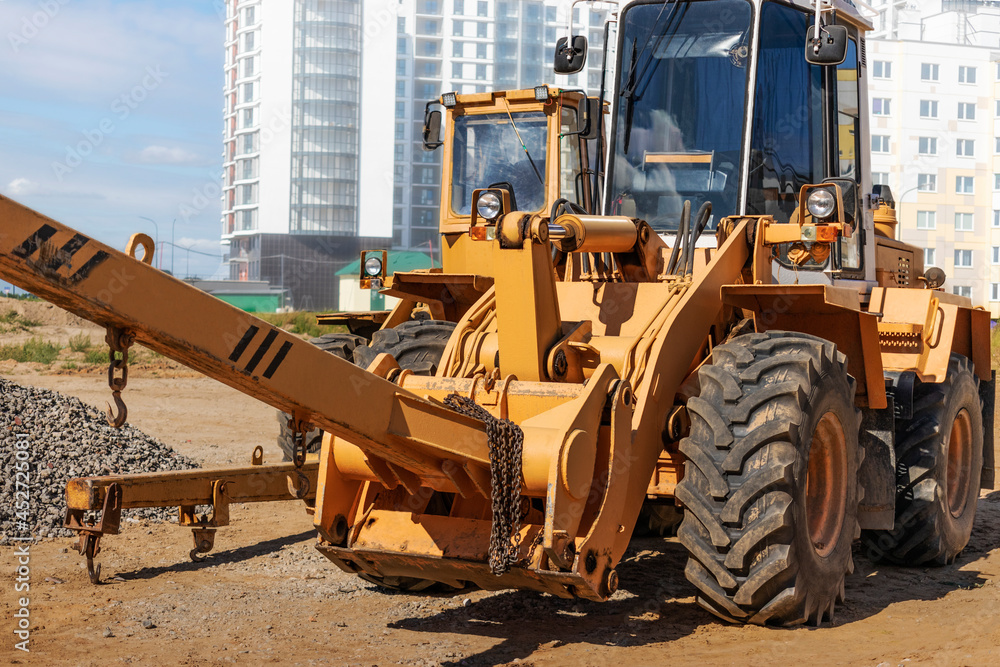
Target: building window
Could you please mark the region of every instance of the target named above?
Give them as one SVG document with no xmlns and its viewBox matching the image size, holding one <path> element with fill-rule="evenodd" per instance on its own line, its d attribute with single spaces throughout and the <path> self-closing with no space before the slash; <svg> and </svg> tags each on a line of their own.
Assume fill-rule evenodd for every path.
<svg viewBox="0 0 1000 667">
<path fill-rule="evenodd" d="M 1000 246 L 992 246 L 991 251 L 991 259 L 993 265 L 1000 265 Z"/>
<path fill-rule="evenodd" d="M 929 248 L 924 250 L 924 263 L 925 267 L 935 266 L 935 249 Z"/>
<path fill-rule="evenodd" d="M 938 118 L 938 101 L 934 100 L 921 100 L 919 104 L 919 113 L 921 118 Z"/>
<path fill-rule="evenodd" d="M 1000 117 L 1000 100 L 996 100 L 995 103 L 995 117 Z"/>
<path fill-rule="evenodd" d="M 488 2 L 481 0 L 477 2 L 477 15 L 480 17 L 488 17 Z"/>
<path fill-rule="evenodd" d="M 889 185 L 889 174 L 886 172 L 871 172 L 872 185 Z"/>
<path fill-rule="evenodd" d="M 879 153 L 889 153 L 889 136 L 885 135 L 872 135 L 871 140 L 872 152 Z"/>
<path fill-rule="evenodd" d="M 990 301 L 1000 301 L 1000 283 L 991 283 L 991 294 Z"/>
<path fill-rule="evenodd" d="M 972 176 L 956 176 L 956 193 L 961 194 L 974 194 L 974 180 Z"/>
<path fill-rule="evenodd" d="M 396 69 L 396 74 L 399 76 L 406 76 L 406 60 L 401 59 L 397 60 Z"/>
<path fill-rule="evenodd" d="M 254 98 L 253 95 L 253 85 L 252 81 L 247 83 L 243 84 L 243 103 L 252 102 Z"/>
<path fill-rule="evenodd" d="M 956 295 L 968 298 L 971 298 L 972 294 L 971 293 L 972 289 L 971 286 L 965 286 L 957 285 L 953 287 L 953 293 Z"/>
<path fill-rule="evenodd" d="M 994 173 L 994 184 L 993 189 L 996 191 L 1000 191 L 1000 173 Z"/>
<path fill-rule="evenodd" d="M 486 80 L 487 76 L 487 72 L 486 65 L 482 64 L 478 64 L 476 67 L 476 79 L 481 81 Z"/>
<path fill-rule="evenodd" d="M 464 28 L 463 25 L 463 21 L 459 20 L 453 20 L 453 35 L 458 36 L 462 36 Z"/>
<path fill-rule="evenodd" d="M 251 128 L 254 124 L 254 108 L 249 108 L 243 110 L 243 123 L 242 125 L 243 129 Z"/>
<path fill-rule="evenodd" d="M 916 228 L 919 230 L 932 230 L 936 229 L 936 211 L 917 211 L 917 219 Z"/>
<path fill-rule="evenodd" d="M 1000 210 L 993 210 L 993 222 L 992 226 L 995 228 L 1000 228 Z"/>
<path fill-rule="evenodd" d="M 255 17 L 255 7 L 251 6 L 244 9 L 244 26 L 250 26 L 256 24 Z"/>
<path fill-rule="evenodd" d="M 924 155 L 937 155 L 937 137 L 920 137 L 918 140 L 918 153 Z"/>
<path fill-rule="evenodd" d="M 405 118 L 406 107 L 406 103 L 403 101 L 397 101 L 395 104 L 395 118 L 400 119 Z"/>
<path fill-rule="evenodd" d="M 958 213 L 955 213 L 955 223 L 954 225 L 955 231 L 974 231 L 973 213 L 965 212 Z"/>
<path fill-rule="evenodd" d="M 967 66 L 959 66 L 959 76 L 958 78 L 960 83 L 972 84 L 976 84 L 976 68 Z"/>
<path fill-rule="evenodd" d="M 464 14 L 464 0 L 454 0 L 453 5 L 453 13 L 458 14 Z"/>
<path fill-rule="evenodd" d="M 936 174 L 918 174 L 918 190 L 926 192 L 937 192 L 936 179 Z"/>
<path fill-rule="evenodd" d="M 972 268 L 973 264 L 972 253 L 973 255 L 972 249 L 956 249 L 954 252 L 954 263 L 956 268 Z"/>
<path fill-rule="evenodd" d="M 402 161 L 404 158 L 404 149 L 403 145 L 396 145 L 394 148 L 394 161 Z"/>
<path fill-rule="evenodd" d="M 459 79 L 463 78 L 462 73 L 463 75 L 463 67 L 462 63 L 453 63 L 452 76 L 453 79 Z"/>
<path fill-rule="evenodd" d="M 401 36 L 397 38 L 397 55 L 404 55 L 407 53 L 406 44 L 406 37 Z"/>
<path fill-rule="evenodd" d="M 476 57 L 483 60 L 487 59 L 487 44 L 476 44 Z"/>
<path fill-rule="evenodd" d="M 405 123 L 395 123 L 395 140 L 405 140 Z"/>
<path fill-rule="evenodd" d="M 405 97 L 406 83 L 405 81 L 397 81 L 396 86 L 396 97 Z"/>
<path fill-rule="evenodd" d="M 477 37 L 482 38 L 487 38 L 487 32 L 488 28 L 487 23 L 483 22 L 479 22 L 477 25 Z"/>
<path fill-rule="evenodd" d="M 956 142 L 956 155 L 960 157 L 974 157 L 974 140 L 968 139 L 958 139 Z"/>
<path fill-rule="evenodd" d="M 996 154 L 1000 154 L 1000 137 L 995 137 L 995 146 L 994 151 Z"/>
<path fill-rule="evenodd" d="M 921 66 L 921 81 L 938 81 L 939 77 L 939 65 L 924 63 Z"/>
<path fill-rule="evenodd" d="M 886 98 L 873 98 L 872 103 L 872 114 L 875 116 L 887 116 L 891 114 L 890 107 L 891 100 Z"/>
<path fill-rule="evenodd" d="M 873 61 L 873 77 L 885 79 L 891 78 L 892 67 L 892 63 L 888 61 Z"/>
<path fill-rule="evenodd" d="M 963 120 L 975 120 L 975 110 L 976 108 L 974 103 L 960 102 L 958 104 L 958 119 Z"/>
<path fill-rule="evenodd" d="M 463 57 L 464 49 L 464 44 L 457 41 L 453 43 L 453 57 L 459 58 Z"/>
</svg>

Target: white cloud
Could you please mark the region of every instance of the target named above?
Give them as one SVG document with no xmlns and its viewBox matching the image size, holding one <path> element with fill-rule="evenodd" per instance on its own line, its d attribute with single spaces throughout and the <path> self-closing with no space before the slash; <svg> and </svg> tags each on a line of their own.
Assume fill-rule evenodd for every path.
<svg viewBox="0 0 1000 667">
<path fill-rule="evenodd" d="M 7 186 L 7 191 L 13 195 L 28 195 L 37 193 L 39 189 L 37 184 L 26 178 L 20 177 L 11 181 Z"/>
<path fill-rule="evenodd" d="M 181 148 L 174 148 L 158 145 L 150 145 L 141 150 L 138 155 L 138 162 L 146 164 L 183 165 L 187 166 L 200 164 L 204 161 L 196 154 Z"/>
</svg>

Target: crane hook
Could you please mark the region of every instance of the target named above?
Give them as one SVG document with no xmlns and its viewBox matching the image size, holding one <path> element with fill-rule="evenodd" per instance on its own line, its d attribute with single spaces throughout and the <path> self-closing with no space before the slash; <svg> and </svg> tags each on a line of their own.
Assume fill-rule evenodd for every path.
<svg viewBox="0 0 1000 667">
<path fill-rule="evenodd" d="M 127 407 L 122 398 L 120 391 L 113 391 L 112 394 L 115 405 L 114 409 L 109 402 L 107 405 L 107 416 L 109 424 L 116 428 L 121 428 L 126 422 L 128 412 Z M 118 414 L 113 411 L 117 408 Z"/>
</svg>

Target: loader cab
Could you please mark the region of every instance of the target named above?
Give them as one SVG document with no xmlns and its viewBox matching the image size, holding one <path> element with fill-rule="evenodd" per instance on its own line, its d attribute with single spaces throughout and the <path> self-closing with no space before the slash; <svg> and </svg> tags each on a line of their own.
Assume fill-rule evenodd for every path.
<svg viewBox="0 0 1000 667">
<path fill-rule="evenodd" d="M 442 114 L 435 122 L 430 107 L 425 124 L 425 149 L 443 148 L 441 183 L 440 230 L 443 236 L 443 263 L 447 272 L 491 274 L 489 244 L 474 242 L 492 239 L 491 231 L 501 216 L 515 210 L 530 213 L 548 213 L 557 200 L 564 199 L 587 211 L 591 210 L 591 187 L 588 172 L 590 139 L 595 136 L 596 123 L 588 112 L 587 96 L 581 91 L 566 91 L 543 85 L 533 89 L 469 94 L 445 94 L 439 101 Z M 497 196 L 477 201 L 484 190 Z"/>
<path fill-rule="evenodd" d="M 844 195 L 844 215 L 850 225 L 827 252 L 810 253 L 813 244 L 784 243 L 779 249 L 778 271 L 794 271 L 802 282 L 828 282 L 866 278 L 874 254 L 866 251 L 864 239 L 872 234 L 872 216 L 862 194 L 870 191 L 866 117 L 866 91 L 861 73 L 862 35 L 869 26 L 851 5 L 836 0 L 836 12 L 824 12 L 824 25 L 838 24 L 848 29 L 846 51 L 843 63 L 822 65 L 806 61 L 805 37 L 815 21 L 815 7 L 809 2 L 786 3 L 763 0 L 697 0 L 682 2 L 631 2 L 621 8 L 606 196 L 606 214 L 643 218 L 665 237 L 676 234 L 684 201 L 691 201 L 692 211 L 705 202 L 713 204 L 709 232 L 727 215 L 771 215 L 778 224 L 797 221 L 801 193 L 806 185 L 837 182 Z"/>
</svg>

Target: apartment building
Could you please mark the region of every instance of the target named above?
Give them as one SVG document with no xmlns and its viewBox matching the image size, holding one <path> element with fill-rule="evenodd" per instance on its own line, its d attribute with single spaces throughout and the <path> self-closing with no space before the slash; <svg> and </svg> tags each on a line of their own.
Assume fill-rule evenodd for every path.
<svg viewBox="0 0 1000 667">
<path fill-rule="evenodd" d="M 227 0 L 223 149 L 224 156 L 222 238 L 228 249 L 231 280 L 264 280 L 287 291 L 286 305 L 304 309 L 337 307 L 337 270 L 355 259 L 361 246 L 384 246 L 391 233 L 392 175 L 385 166 L 393 145 L 384 128 L 392 127 L 392 107 L 385 94 L 393 74 L 393 63 L 380 55 L 392 52 L 396 29 L 384 7 L 394 4 L 389 0 L 362 3 L 357 0 Z"/>
<path fill-rule="evenodd" d="M 968 1 L 919 3 L 877 2 L 876 31 L 867 43 L 873 182 L 890 184 L 896 199 L 900 240 L 925 248 L 925 265 L 941 267 L 947 275 L 946 290 L 972 298 L 975 304 L 988 306 L 994 318 L 1000 317 L 1000 61 L 1000 9 L 995 3 Z"/>
</svg>

